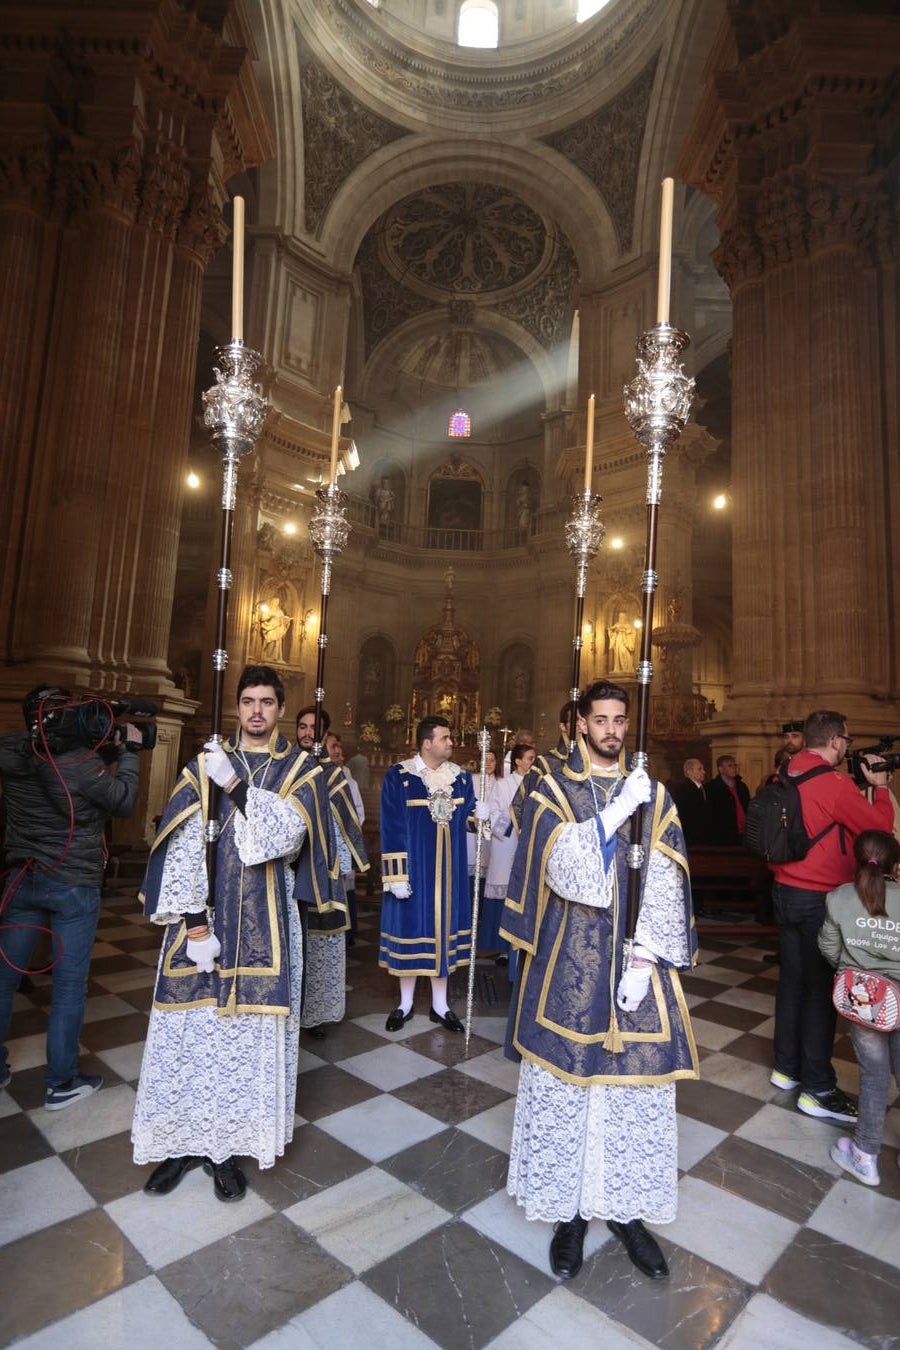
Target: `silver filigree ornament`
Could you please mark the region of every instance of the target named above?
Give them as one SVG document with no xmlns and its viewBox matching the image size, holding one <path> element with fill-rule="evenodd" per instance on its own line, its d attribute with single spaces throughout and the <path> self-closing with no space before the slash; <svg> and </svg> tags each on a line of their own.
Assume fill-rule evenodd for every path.
<svg viewBox="0 0 900 1350">
<path fill-rule="evenodd" d="M 434 823 L 440 825 L 449 825 L 454 811 L 454 791 L 452 785 L 442 785 L 428 790 L 428 807 L 431 818 Z"/>
<path fill-rule="evenodd" d="M 348 496 L 338 488 L 334 482 L 316 490 L 317 508 L 309 522 L 309 537 L 316 552 L 322 561 L 322 593 L 327 595 L 330 590 L 331 570 L 334 558 L 342 552 L 347 543 L 350 528 L 346 515 Z"/>
<path fill-rule="evenodd" d="M 606 528 L 601 519 L 602 496 L 585 490 L 572 497 L 572 512 L 565 524 L 565 537 L 566 547 L 577 563 L 576 594 L 580 597 L 584 597 L 588 566 L 598 552 L 606 533 Z"/>
<path fill-rule="evenodd" d="M 649 457 L 647 503 L 658 503 L 661 497 L 662 475 L 661 461 L 670 445 L 677 440 L 689 419 L 695 383 L 685 372 L 679 358 L 691 341 L 686 333 L 668 324 L 660 324 L 640 335 L 636 343 L 638 372 L 624 388 L 624 412 L 635 437 L 646 449 Z"/>
</svg>

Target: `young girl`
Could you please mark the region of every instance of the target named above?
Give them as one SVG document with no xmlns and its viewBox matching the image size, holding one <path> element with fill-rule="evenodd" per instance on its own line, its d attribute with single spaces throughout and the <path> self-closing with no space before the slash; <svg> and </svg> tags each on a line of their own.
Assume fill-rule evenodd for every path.
<svg viewBox="0 0 900 1350">
<path fill-rule="evenodd" d="M 849 967 L 884 976 L 900 984 L 900 885 L 896 884 L 900 861 L 900 844 L 890 833 L 868 829 L 857 836 L 854 843 L 855 879 L 832 892 L 827 896 L 825 920 L 817 938 L 822 955 L 840 971 Z M 882 1141 L 892 1067 L 895 1080 L 900 1086 L 900 1029 L 887 1033 L 852 1023 L 850 1033 L 860 1070 L 859 1112 L 854 1139 L 842 1136 L 829 1152 L 833 1161 L 866 1185 L 879 1185 L 877 1160 Z"/>
</svg>

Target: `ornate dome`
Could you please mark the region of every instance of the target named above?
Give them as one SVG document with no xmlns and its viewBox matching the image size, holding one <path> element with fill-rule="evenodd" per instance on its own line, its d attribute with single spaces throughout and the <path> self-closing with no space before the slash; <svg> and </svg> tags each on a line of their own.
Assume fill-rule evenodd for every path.
<svg viewBox="0 0 900 1350">
<path fill-rule="evenodd" d="M 486 184 L 452 183 L 432 187 L 397 202 L 384 219 L 382 236 L 387 263 L 406 284 L 441 301 L 450 295 L 498 292 L 520 283 L 538 270 L 553 242 L 541 217 L 512 191 Z"/>
</svg>

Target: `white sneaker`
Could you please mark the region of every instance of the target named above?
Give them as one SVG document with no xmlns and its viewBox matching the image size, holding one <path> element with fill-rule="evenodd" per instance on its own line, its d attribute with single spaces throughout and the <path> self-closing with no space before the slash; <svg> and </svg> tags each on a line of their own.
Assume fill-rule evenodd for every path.
<svg viewBox="0 0 900 1350">
<path fill-rule="evenodd" d="M 849 1137 L 843 1136 L 830 1150 L 830 1157 L 837 1165 L 855 1177 L 865 1185 L 876 1186 L 881 1182 L 877 1165 L 877 1155 L 870 1155 L 862 1152 Z"/>
<path fill-rule="evenodd" d="M 800 1081 L 791 1077 L 774 1068 L 769 1077 L 770 1083 L 782 1090 L 793 1090 L 800 1086 Z"/>
</svg>

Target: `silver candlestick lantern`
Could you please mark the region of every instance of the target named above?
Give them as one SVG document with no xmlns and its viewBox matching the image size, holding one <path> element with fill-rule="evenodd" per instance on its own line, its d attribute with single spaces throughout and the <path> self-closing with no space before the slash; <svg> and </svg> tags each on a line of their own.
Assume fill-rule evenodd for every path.
<svg viewBox="0 0 900 1350">
<path fill-rule="evenodd" d="M 309 535 L 314 548 L 321 561 L 320 613 L 317 643 L 318 651 L 315 696 L 315 724 L 313 754 L 317 759 L 321 757 L 323 736 L 322 713 L 325 695 L 324 683 L 327 641 L 327 614 L 331 583 L 333 561 L 343 551 L 348 539 L 350 527 L 346 517 L 348 499 L 334 481 L 316 490 L 318 505 L 309 523 Z"/>
<path fill-rule="evenodd" d="M 572 498 L 572 512 L 565 525 L 565 539 L 568 550 L 576 562 L 576 597 L 573 642 L 572 676 L 570 692 L 570 699 L 573 705 L 569 727 L 570 752 L 576 748 L 577 704 L 580 694 L 580 672 L 583 641 L 582 631 L 588 568 L 599 549 L 607 530 L 601 519 L 602 496 L 585 489 Z"/>
<path fill-rule="evenodd" d="M 689 419 L 695 382 L 686 375 L 679 358 L 691 341 L 686 333 L 666 323 L 659 323 L 637 339 L 637 374 L 624 390 L 625 415 L 637 440 L 646 448 L 648 459 L 645 564 L 641 580 L 642 600 L 642 624 L 639 662 L 637 668 L 638 691 L 634 767 L 648 768 L 649 694 L 653 674 L 652 657 L 653 614 L 658 578 L 656 559 L 659 507 L 662 494 L 662 461 L 668 449 L 679 437 Z M 640 903 L 641 870 L 645 855 L 641 842 L 643 811 L 639 808 L 632 817 L 628 860 L 629 872 L 627 938 L 633 940 Z"/>
<path fill-rule="evenodd" d="M 241 457 L 251 452 L 263 427 L 268 410 L 267 390 L 273 375 L 261 354 L 246 347 L 239 338 L 216 350 L 214 370 L 215 385 L 203 393 L 204 421 L 214 444 L 222 454 L 223 481 L 215 640 L 212 662 L 214 671 L 211 740 L 222 742 L 224 676 L 228 661 L 226 646 L 229 591 L 232 585 L 231 556 L 238 473 Z M 219 833 L 215 810 L 217 790 L 210 782 L 210 798 L 206 830 L 210 881 L 209 890 L 210 904 L 213 896 L 214 845 Z"/>
</svg>

